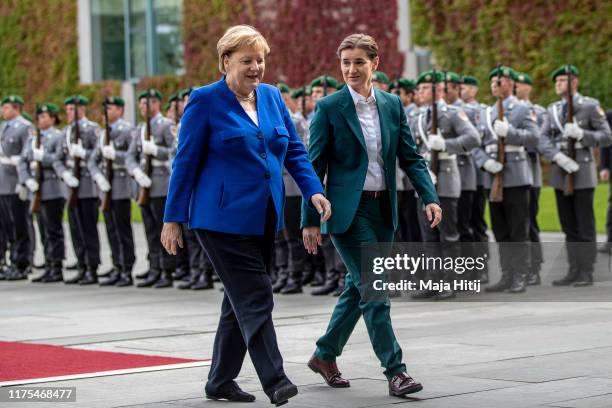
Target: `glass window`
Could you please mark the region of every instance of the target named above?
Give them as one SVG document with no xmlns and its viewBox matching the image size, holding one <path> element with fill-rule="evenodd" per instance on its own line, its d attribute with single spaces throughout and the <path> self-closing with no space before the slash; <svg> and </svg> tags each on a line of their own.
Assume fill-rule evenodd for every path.
<svg viewBox="0 0 612 408">
<path fill-rule="evenodd" d="M 180 75 L 184 73 L 183 60 L 183 47 L 181 39 L 181 2 L 174 0 L 154 0 L 155 35 L 155 43 L 156 61 L 155 72 L 159 75 Z"/>
<path fill-rule="evenodd" d="M 147 66 L 147 11 L 146 9 L 148 0 L 129 0 L 129 30 L 130 52 L 130 63 L 131 67 L 130 78 L 138 78 L 147 76 L 150 72 Z M 152 71 L 150 75 L 155 75 Z"/>
<path fill-rule="evenodd" d="M 91 26 L 92 24 L 92 38 L 96 39 L 97 46 L 92 47 L 93 65 L 94 80 L 121 79 L 125 78 L 125 49 L 124 26 L 123 4 L 124 0 L 93 0 L 91 9 L 92 13 Z"/>
</svg>

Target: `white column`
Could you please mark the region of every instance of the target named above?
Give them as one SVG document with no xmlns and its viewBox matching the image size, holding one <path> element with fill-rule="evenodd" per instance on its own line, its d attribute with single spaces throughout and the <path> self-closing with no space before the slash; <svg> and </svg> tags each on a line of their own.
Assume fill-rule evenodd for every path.
<svg viewBox="0 0 612 408">
<path fill-rule="evenodd" d="M 403 76 L 406 76 L 410 78 L 416 78 L 417 74 L 417 67 L 416 56 L 414 52 L 414 48 L 412 43 L 411 32 L 410 0 L 397 0 L 397 5 L 398 15 L 397 19 L 398 39 L 398 48 L 404 55 L 404 65 Z"/>
<path fill-rule="evenodd" d="M 81 83 L 89 83 L 93 82 L 92 47 L 91 14 L 90 0 L 78 0 L 77 5 L 77 22 L 78 44 L 79 79 Z"/>
<path fill-rule="evenodd" d="M 124 117 L 125 119 L 134 125 L 136 125 L 136 121 L 137 117 L 136 112 L 136 107 L 135 84 L 130 81 L 123 81 L 121 87 L 121 97 L 125 100 Z"/>
</svg>

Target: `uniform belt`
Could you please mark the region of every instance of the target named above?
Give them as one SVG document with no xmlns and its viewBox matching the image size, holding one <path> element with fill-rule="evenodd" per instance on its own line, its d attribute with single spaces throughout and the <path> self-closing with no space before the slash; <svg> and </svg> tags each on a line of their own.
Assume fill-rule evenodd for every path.
<svg viewBox="0 0 612 408">
<path fill-rule="evenodd" d="M 126 166 L 124 165 L 114 164 L 113 162 L 112 169 L 115 170 L 126 170 Z"/>
<path fill-rule="evenodd" d="M 16 167 L 16 166 L 11 157 L 4 156 L 0 156 L 0 164 L 7 165 L 11 166 Z"/>
<path fill-rule="evenodd" d="M 441 160 L 456 160 L 456 154 L 450 154 L 446 152 L 439 152 L 438 155 L 438 159 Z"/>
<path fill-rule="evenodd" d="M 364 197 L 376 199 L 381 198 L 387 194 L 387 190 L 375 191 L 371 191 L 363 190 L 362 192 L 362 196 Z"/>
<path fill-rule="evenodd" d="M 154 167 L 168 167 L 168 160 L 160 160 L 151 158 L 151 165 Z M 142 160 L 141 163 L 144 167 L 145 163 L 145 160 Z"/>
<path fill-rule="evenodd" d="M 505 151 L 506 153 L 515 152 L 524 152 L 525 150 L 524 146 L 514 145 L 505 145 Z M 485 149 L 486 153 L 496 153 L 498 152 L 498 148 L 497 144 L 490 144 L 485 146 Z"/>
<path fill-rule="evenodd" d="M 568 146 L 568 142 L 566 141 L 559 141 L 561 142 L 556 142 L 558 148 L 565 150 L 567 150 Z M 582 142 L 575 142 L 575 147 L 576 149 L 587 148 L 587 146 L 584 146 L 580 143 Z"/>
</svg>

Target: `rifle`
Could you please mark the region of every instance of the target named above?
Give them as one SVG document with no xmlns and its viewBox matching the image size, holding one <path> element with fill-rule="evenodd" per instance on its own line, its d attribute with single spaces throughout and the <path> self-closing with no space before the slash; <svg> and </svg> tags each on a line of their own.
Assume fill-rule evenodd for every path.
<svg viewBox="0 0 612 408">
<path fill-rule="evenodd" d="M 436 71 L 437 70 L 433 69 L 432 88 L 431 123 L 431 134 L 437 134 L 438 130 L 438 117 L 437 112 L 436 89 L 437 84 L 436 79 Z M 430 168 L 433 173 L 437 176 L 438 175 L 439 161 L 439 152 L 435 150 L 430 150 Z"/>
<path fill-rule="evenodd" d="M 327 79 L 325 75 L 323 77 L 323 96 L 327 96 Z"/>
<path fill-rule="evenodd" d="M 573 123 L 574 110 L 573 103 L 573 97 L 571 87 L 572 76 L 569 63 L 567 66 L 567 90 L 566 94 L 567 102 L 567 118 L 566 123 Z M 564 193 L 565 196 L 569 196 L 573 195 L 574 191 L 574 173 L 567 173 L 565 178 Z M 568 139 L 567 144 L 568 155 L 572 160 L 576 161 L 576 147 L 575 145 L 576 141 L 573 137 Z"/>
<path fill-rule="evenodd" d="M 174 109 L 175 113 L 175 125 L 177 125 L 180 123 L 179 108 L 179 97 L 180 93 L 178 91 L 177 93 L 177 97 L 175 103 Z"/>
<path fill-rule="evenodd" d="M 150 103 L 150 98 L 151 90 L 146 95 L 146 119 L 144 141 L 150 141 L 151 137 L 151 126 Z M 150 188 L 141 187 L 139 192 L 138 203 L 141 206 L 145 206 L 149 204 L 150 198 Z M 144 154 L 145 163 L 144 166 L 144 173 L 149 177 L 151 177 L 152 167 L 152 160 L 150 155 Z"/>
<path fill-rule="evenodd" d="M 113 160 L 107 159 L 105 161 L 105 176 L 111 186 L 111 190 L 105 193 L 102 201 L 101 208 L 103 212 L 107 212 L 111 209 L 112 195 L 113 164 Z M 104 146 L 108 146 L 112 143 L 111 136 L 111 130 L 108 118 L 108 100 L 105 98 L 103 105 L 103 113 L 105 130 L 104 141 L 103 140 Z"/>
<path fill-rule="evenodd" d="M 29 210 L 30 214 L 39 213 L 40 211 L 41 201 L 42 179 L 43 174 L 42 169 L 42 163 L 37 161 L 35 169 L 35 179 L 39 186 L 39 189 L 35 192 L 33 197 L 31 201 Z M 40 149 L 41 143 L 41 130 L 37 125 L 36 129 L 35 146 L 36 149 Z"/>
<path fill-rule="evenodd" d="M 68 201 L 70 207 L 75 207 L 77 203 L 78 199 L 78 193 L 80 185 L 81 173 L 80 157 L 74 157 L 73 175 L 79 182 L 78 186 L 70 189 Z M 73 128 L 74 132 L 74 143 L 78 144 L 81 139 L 79 123 L 79 113 L 78 115 L 79 103 L 78 105 L 79 100 L 77 96 L 75 96 L 75 118 Z"/>
<path fill-rule="evenodd" d="M 494 175 L 494 177 L 491 188 L 489 200 L 492 202 L 503 202 L 503 169 Z M 501 64 L 497 64 L 497 83 L 498 93 L 496 105 L 497 105 L 497 120 L 503 121 L 504 117 L 504 113 L 503 102 L 501 94 Z M 498 160 L 503 166 L 505 163 L 505 139 L 497 136 Z"/>
<path fill-rule="evenodd" d="M 444 73 L 444 99 L 448 104 L 448 86 L 447 71 L 443 71 Z"/>
<path fill-rule="evenodd" d="M 306 109 L 306 86 L 303 87 L 303 92 L 301 100 L 301 104 L 302 114 L 305 120 L 307 116 Z"/>
</svg>

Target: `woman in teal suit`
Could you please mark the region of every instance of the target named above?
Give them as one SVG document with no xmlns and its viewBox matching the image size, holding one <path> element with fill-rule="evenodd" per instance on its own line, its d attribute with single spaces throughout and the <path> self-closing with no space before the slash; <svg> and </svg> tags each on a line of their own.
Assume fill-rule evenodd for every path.
<svg viewBox="0 0 612 408">
<path fill-rule="evenodd" d="M 347 267 L 345 288 L 338 300 L 326 332 L 316 343 L 317 349 L 307 365 L 314 371 L 321 374 L 331 387 L 349 387 L 349 382 L 341 377 L 335 362 L 360 317 L 364 318 L 374 350 L 382 365 L 389 384 L 389 395 L 400 396 L 419 391 L 423 388 L 406 373 L 406 367 L 402 362 L 402 351 L 395 337 L 391 323 L 389 301 L 364 301 L 361 296 L 360 252 L 362 243 L 391 242 L 397 225 L 396 160 L 409 177 L 421 199 L 426 205 L 425 210 L 433 228 L 440 222 L 442 214 L 435 188 L 429 175 L 426 162 L 417 152 L 400 99 L 397 96 L 372 88 L 372 74 L 379 64 L 378 47 L 373 38 L 364 34 L 353 34 L 343 40 L 337 52 L 346 86 L 342 90 L 319 101 L 310 129 L 311 133 L 309 155 L 315 170 L 322 182 L 326 176 L 326 195 L 334 209 L 334 215 L 322 227 L 327 232 Z M 320 215 L 308 205 L 303 205 L 302 220 L 304 242 L 308 252 L 316 252 L 320 236 Z"/>
</svg>

